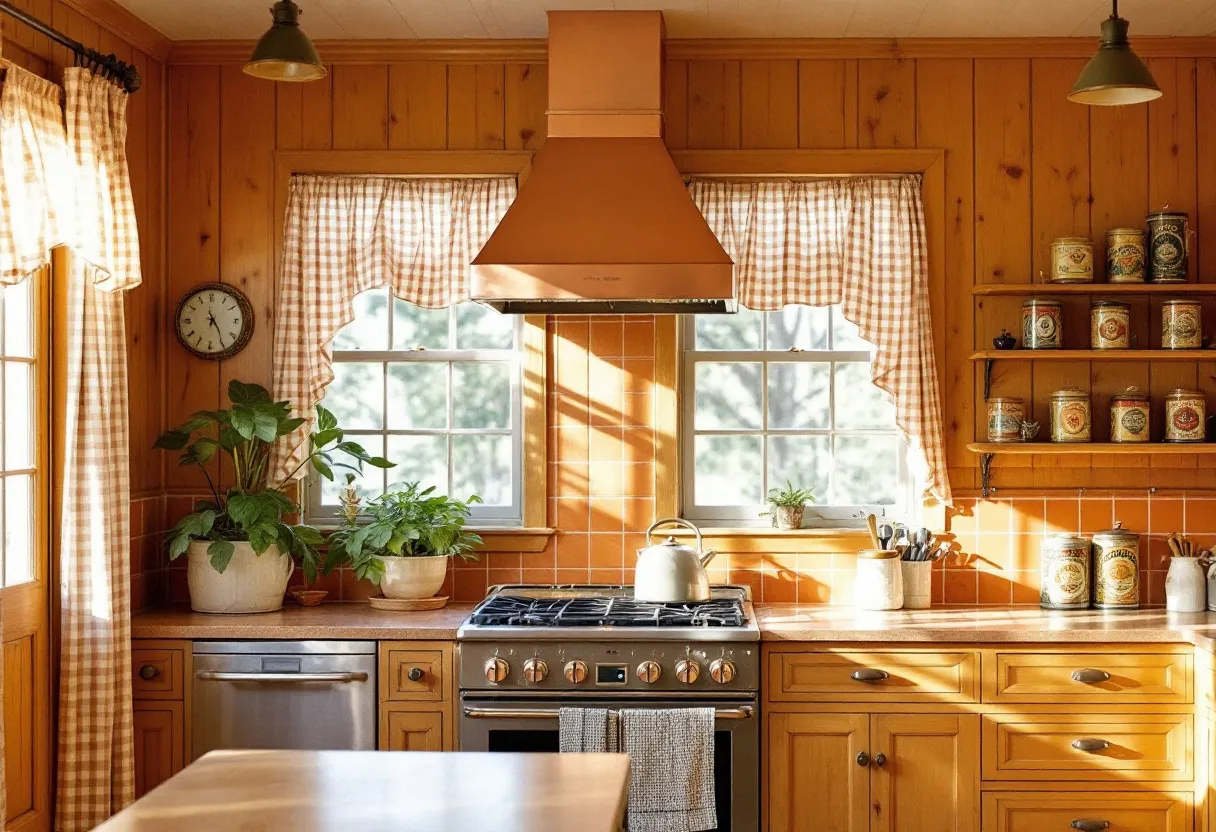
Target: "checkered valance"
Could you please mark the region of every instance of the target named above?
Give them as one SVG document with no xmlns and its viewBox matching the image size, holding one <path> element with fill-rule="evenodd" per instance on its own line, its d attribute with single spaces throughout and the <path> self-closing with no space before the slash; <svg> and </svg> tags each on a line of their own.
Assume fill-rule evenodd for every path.
<svg viewBox="0 0 1216 832">
<path fill-rule="evenodd" d="M 751 310 L 777 310 L 786 305 L 842 305 L 843 314 L 876 349 L 871 369 L 873 383 L 893 398 L 897 424 L 915 454 L 923 455 L 928 492 L 944 504 L 952 502 L 943 447 L 942 417 L 930 317 L 925 223 L 918 176 L 758 181 L 695 179 L 689 185 L 691 196 L 735 263 L 739 302 Z"/>
</svg>

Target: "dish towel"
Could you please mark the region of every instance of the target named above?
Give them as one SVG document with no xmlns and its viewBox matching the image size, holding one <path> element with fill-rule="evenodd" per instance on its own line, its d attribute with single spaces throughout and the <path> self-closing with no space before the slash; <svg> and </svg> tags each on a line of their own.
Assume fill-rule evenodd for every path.
<svg viewBox="0 0 1216 832">
<path fill-rule="evenodd" d="M 559 752 L 564 753 L 615 753 L 620 751 L 618 716 L 615 712 L 604 709 L 559 708 Z"/>
<path fill-rule="evenodd" d="M 628 796 L 627 825 L 629 832 L 701 832 L 718 828 L 714 787 L 714 739 L 715 713 L 713 708 L 673 708 L 669 709 L 623 709 L 620 713 L 623 748 L 630 758 L 631 775 Z"/>
</svg>

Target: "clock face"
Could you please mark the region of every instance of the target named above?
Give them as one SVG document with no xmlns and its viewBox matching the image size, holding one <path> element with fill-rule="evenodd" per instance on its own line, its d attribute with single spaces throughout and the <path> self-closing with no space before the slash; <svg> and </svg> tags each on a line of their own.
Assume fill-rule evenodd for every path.
<svg viewBox="0 0 1216 832">
<path fill-rule="evenodd" d="M 178 339 L 186 348 L 199 357 L 214 359 L 226 358 L 240 351 L 248 343 L 253 327 L 252 308 L 245 296 L 233 287 L 225 284 L 203 284 L 186 295 L 179 304 L 175 324 Z"/>
</svg>

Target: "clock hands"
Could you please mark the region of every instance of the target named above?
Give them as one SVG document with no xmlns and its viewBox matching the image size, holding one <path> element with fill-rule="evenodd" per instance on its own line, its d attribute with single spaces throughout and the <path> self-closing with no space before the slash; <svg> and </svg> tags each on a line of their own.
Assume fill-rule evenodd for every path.
<svg viewBox="0 0 1216 832">
<path fill-rule="evenodd" d="M 213 313 L 209 311 L 208 314 L 209 323 L 217 330 L 220 346 L 223 347 L 223 333 L 216 320 Z"/>
</svg>

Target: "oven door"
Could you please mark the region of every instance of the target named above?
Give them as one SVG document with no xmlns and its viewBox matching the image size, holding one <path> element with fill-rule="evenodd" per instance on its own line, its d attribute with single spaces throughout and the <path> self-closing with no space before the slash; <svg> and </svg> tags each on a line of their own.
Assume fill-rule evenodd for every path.
<svg viewBox="0 0 1216 832">
<path fill-rule="evenodd" d="M 715 795 L 719 832 L 756 832 L 759 828 L 759 714 L 755 699 L 715 700 L 703 704 L 715 707 L 717 714 L 714 745 Z M 462 699 L 460 719 L 460 747 L 461 751 L 518 752 L 557 752 L 559 748 L 558 707 L 571 705 L 569 700 L 538 699 L 518 700 L 466 698 Z M 620 710 L 631 708 L 680 708 L 689 706 L 689 699 L 675 700 L 652 699 L 623 701 L 619 699 L 580 699 L 577 707 Z"/>
</svg>

